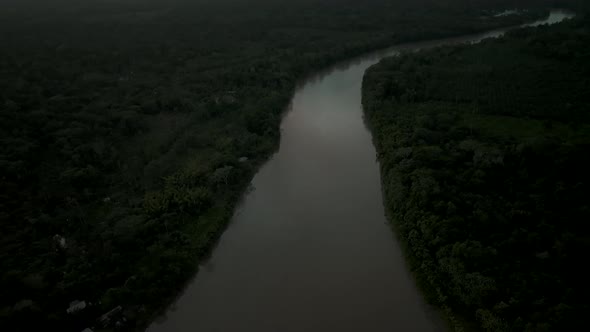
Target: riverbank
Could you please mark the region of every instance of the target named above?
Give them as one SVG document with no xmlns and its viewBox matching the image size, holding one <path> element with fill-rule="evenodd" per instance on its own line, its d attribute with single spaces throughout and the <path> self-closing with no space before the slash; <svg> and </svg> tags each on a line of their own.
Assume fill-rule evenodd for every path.
<svg viewBox="0 0 590 332">
<path fill-rule="evenodd" d="M 530 11 L 524 16 L 511 17 L 505 21 L 497 21 L 493 22 L 487 21 L 480 26 L 467 25 L 455 31 L 442 32 L 437 30 L 423 31 L 418 35 L 404 34 L 396 35 L 393 40 L 389 37 L 371 42 L 365 42 L 361 46 L 346 50 L 342 53 L 328 53 L 322 56 L 318 62 L 312 64 L 308 63 L 305 70 L 298 74 L 300 79 L 307 76 L 311 73 L 322 70 L 332 64 L 369 53 L 375 50 L 384 49 L 393 45 L 405 43 L 410 41 L 429 40 L 433 38 L 448 37 L 481 32 L 522 23 L 545 16 L 545 11 Z M 249 191 L 250 181 L 259 170 L 278 149 L 280 142 L 280 136 L 273 136 L 266 152 L 261 152 L 260 157 L 256 157 L 249 166 L 249 172 L 241 177 L 242 181 L 228 205 L 223 210 L 224 218 L 212 224 L 205 241 L 201 247 L 197 261 L 201 264 L 207 260 L 211 252 L 215 247 L 219 238 L 223 233 L 233 216 L 227 211 L 235 211 L 245 192 Z M 144 320 L 139 326 L 139 331 L 155 320 L 164 315 L 169 306 L 180 298 L 176 295 L 163 302 L 165 306 L 159 306 L 155 314 Z M 272 128 L 279 128 L 283 116 L 275 116 L 267 125 Z M 192 228 L 192 230 L 184 230 L 184 234 L 193 234 L 197 237 L 202 238 L 203 228 Z M 295 86 L 281 96 L 292 96 L 295 90 Z M 193 279 L 192 277 L 186 284 L 182 284 L 184 289 Z M 194 276 L 198 272 L 194 270 L 190 275 Z M 279 109 L 288 110 L 286 106 Z M 282 105 L 288 105 L 285 101 Z"/>
<path fill-rule="evenodd" d="M 283 254 L 294 262 L 299 262 L 298 256 L 308 251 L 306 246 L 292 242 L 294 234 L 308 233 L 307 241 L 324 234 L 317 227 L 333 220 L 316 220 L 315 213 L 325 210 L 311 202 L 307 202 L 303 192 L 309 193 L 310 189 L 300 188 L 304 183 L 313 183 L 315 195 L 334 198 L 334 189 L 343 185 L 331 183 L 328 176 L 312 180 L 304 177 L 316 174 L 301 159 L 317 164 L 318 172 L 323 171 L 326 164 L 336 163 L 340 166 L 351 162 L 333 160 L 342 147 L 333 146 L 335 138 L 341 138 L 344 142 L 358 134 L 353 128 L 344 129 L 341 125 L 351 126 L 354 120 L 348 118 L 348 111 L 355 113 L 356 101 L 347 99 L 357 91 L 340 92 L 343 87 L 354 87 L 357 83 L 360 92 L 360 82 L 365 67 L 378 57 L 369 56 L 369 60 L 362 58 L 326 71 L 300 88 L 293 101 L 293 108 L 284 120 L 281 150 L 259 172 L 255 179 L 256 191 L 247 196 L 247 200 L 235 216 L 236 222 L 228 230 L 210 263 L 213 268 L 205 271 L 194 279 L 166 315 L 153 324 L 149 331 L 182 331 L 194 328 L 209 329 L 213 326 L 231 331 L 244 322 L 242 329 L 263 330 L 269 326 L 258 326 L 251 320 L 265 310 L 273 312 L 279 307 L 290 307 L 265 293 L 281 294 L 285 289 L 270 290 L 272 286 L 284 277 L 276 276 L 277 272 L 288 270 L 291 278 L 284 286 L 297 288 L 301 279 L 306 280 L 309 276 L 283 261 L 277 262 L 275 256 L 269 263 L 267 250 Z M 413 49 L 481 39 L 490 34 L 483 34 L 474 36 L 400 46 L 401 49 Z M 346 156 L 362 161 L 369 148 L 360 157 L 351 151 Z M 286 322 L 288 314 L 277 313 L 277 320 Z M 324 89 L 330 92 L 325 99 L 316 100 Z M 360 179 L 360 175 L 344 175 L 339 173 L 341 179 L 353 178 Z M 336 81 L 342 83 L 321 89 L 325 84 Z M 341 116 L 331 113 L 334 106 L 342 112 Z M 292 252 L 283 253 L 286 243 L 290 244 Z M 286 221 L 296 216 L 298 220 L 296 225 Z M 365 262 L 358 262 L 358 269 L 363 270 Z M 248 320 L 241 316 L 253 310 Z M 224 315 L 235 317 L 230 321 L 224 321 Z M 362 119 L 359 99 L 358 122 Z M 354 207 L 358 202 L 351 201 L 345 205 Z M 315 131 L 330 133 L 332 139 Z M 329 125 L 325 122 L 332 117 L 335 123 Z M 372 166 L 357 166 L 362 169 L 370 170 Z M 267 320 L 279 325 L 274 319 L 266 318 L 260 322 Z M 302 295 L 315 288 L 301 290 Z M 342 130 L 354 131 L 343 136 Z M 331 214 L 338 210 L 330 210 L 321 213 Z M 284 234 L 283 227 L 294 233 Z M 271 325 L 278 331 L 285 327 Z M 272 234 L 273 241 L 263 237 Z M 336 191 L 346 192 L 350 189 L 342 188 Z M 338 91 L 343 95 L 331 96 Z M 284 311 L 297 310 L 296 306 Z M 303 172 L 301 179 L 295 174 Z M 308 218 L 313 221 L 312 226 L 307 222 Z M 365 206 L 358 211 L 368 211 Z M 318 284 L 322 278 L 315 276 Z M 362 230 L 349 231 L 358 234 Z M 329 191 L 326 186 L 335 186 Z M 260 298 L 256 304 L 250 302 Z M 314 104 L 321 101 L 319 108 Z M 355 146 L 361 143 L 349 143 Z"/>
<path fill-rule="evenodd" d="M 441 308 L 456 330 L 569 330 L 584 329 L 579 318 L 586 310 L 584 284 L 577 278 L 576 266 L 582 258 L 578 253 L 589 250 L 582 245 L 590 232 L 581 221 L 588 218 L 580 187 L 588 183 L 585 170 L 589 162 L 583 151 L 589 143 L 587 110 L 588 102 L 585 84 L 587 37 L 588 19 L 583 17 L 557 26 L 512 31 L 500 40 L 489 40 L 474 46 L 453 46 L 386 59 L 368 70 L 364 80 L 363 99 L 366 118 L 373 135 L 380 162 L 385 203 L 392 225 L 404 247 L 410 265 L 429 302 Z"/>
</svg>

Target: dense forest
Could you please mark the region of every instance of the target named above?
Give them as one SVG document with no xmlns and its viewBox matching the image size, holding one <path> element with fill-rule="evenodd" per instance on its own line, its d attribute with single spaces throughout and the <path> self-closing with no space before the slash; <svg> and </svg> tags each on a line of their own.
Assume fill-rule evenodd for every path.
<svg viewBox="0 0 590 332">
<path fill-rule="evenodd" d="M 577 18 L 557 25 L 514 30 L 501 39 L 484 41 L 476 45 L 450 46 L 386 59 L 368 70 L 363 82 L 363 102 L 367 121 L 373 133 L 381 167 L 385 204 L 392 223 L 403 243 L 412 268 L 429 300 L 441 308 L 457 330 L 512 331 L 580 331 L 586 329 L 585 314 L 590 313 L 588 278 L 584 265 L 590 248 L 590 204 L 588 197 L 590 182 L 590 107 L 590 18 L 580 13 Z"/>
<path fill-rule="evenodd" d="M 394 43 L 468 33 L 520 23 L 544 15 L 540 1 L 473 0 L 437 1 L 350 0 L 254 1 L 141 1 L 7 0 L 0 7 L 0 256 L 0 330 L 31 330 L 35 328 L 74 332 L 90 326 L 106 330 L 142 328 L 183 287 L 224 228 L 257 167 L 274 151 L 279 141 L 279 122 L 298 79 L 335 61 Z M 556 51 L 555 58 L 570 57 L 582 63 L 585 56 L 567 45 Z M 513 93 L 493 101 L 518 106 L 513 99 L 517 91 L 506 88 L 496 93 Z M 518 15 L 496 16 L 498 12 L 517 6 L 531 9 Z M 573 98 L 576 90 L 569 90 L 576 77 L 567 72 L 562 87 Z M 569 227 L 559 245 L 570 245 L 577 233 Z M 483 126 L 483 99 L 480 112 L 466 120 Z M 571 179 L 563 179 L 563 190 L 573 195 Z M 549 250 L 548 262 L 553 262 L 555 252 L 538 244 L 539 253 Z M 581 107 L 574 98 L 568 108 L 572 113 Z M 566 130 L 563 124 L 554 124 L 553 131 Z M 549 112 L 552 104 L 537 100 Z M 471 89 L 456 98 L 468 99 Z M 539 127 L 553 123 L 538 119 Z M 546 227 L 543 232 L 562 231 Z M 578 40 L 565 40 L 577 47 Z M 546 299 L 540 307 L 554 303 Z M 524 205 L 516 211 L 530 211 Z"/>
</svg>

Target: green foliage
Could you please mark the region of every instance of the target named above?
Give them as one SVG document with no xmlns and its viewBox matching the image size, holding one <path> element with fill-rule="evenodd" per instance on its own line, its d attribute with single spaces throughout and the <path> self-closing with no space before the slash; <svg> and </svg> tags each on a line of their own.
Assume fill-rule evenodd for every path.
<svg viewBox="0 0 590 332">
<path fill-rule="evenodd" d="M 190 213 L 197 215 L 202 212 L 212 204 L 212 194 L 205 188 L 167 188 L 160 192 L 146 194 L 144 201 L 144 211 L 150 216 L 157 217 L 170 212 Z"/>
<path fill-rule="evenodd" d="M 590 247 L 590 213 L 586 190 L 590 184 L 588 148 L 590 144 L 590 99 L 588 81 L 590 70 L 590 18 L 581 14 L 577 19 L 554 26 L 515 30 L 502 39 L 484 41 L 480 44 L 447 47 L 386 59 L 368 70 L 363 84 L 363 101 L 367 120 L 373 132 L 380 161 L 387 208 L 393 223 L 405 245 L 411 264 L 430 301 L 440 306 L 456 329 L 471 328 L 486 331 L 569 331 L 586 329 L 582 316 L 590 310 L 586 299 L 590 296 L 584 275 L 579 267 Z"/>
<path fill-rule="evenodd" d="M 286 3 L 268 0 L 174 1 L 44 1 L 6 0 L 0 11 L 0 210 L 1 251 L 0 326 L 20 326 L 21 330 L 79 331 L 96 323 L 96 318 L 120 304 L 128 321 L 125 330 L 140 329 L 172 298 L 193 273 L 227 223 L 238 200 L 258 166 L 278 147 L 279 122 L 299 78 L 339 60 L 404 41 L 461 34 L 515 24 L 542 14 L 535 9 L 524 15 L 493 18 L 493 13 L 513 5 L 508 0 L 401 1 L 305 0 Z M 425 200 L 441 195 L 428 187 L 437 178 L 433 174 L 413 189 Z M 95 303 L 76 316 L 65 314 L 70 302 L 77 300 Z M 434 145 L 441 138 L 429 130 L 416 132 L 414 139 Z M 438 158 L 441 152 L 434 147 L 414 151 L 426 160 Z M 569 49 L 555 56 L 569 56 Z M 417 97 L 412 93 L 403 98 L 411 100 Z M 539 3 L 527 0 L 521 6 Z"/>
</svg>

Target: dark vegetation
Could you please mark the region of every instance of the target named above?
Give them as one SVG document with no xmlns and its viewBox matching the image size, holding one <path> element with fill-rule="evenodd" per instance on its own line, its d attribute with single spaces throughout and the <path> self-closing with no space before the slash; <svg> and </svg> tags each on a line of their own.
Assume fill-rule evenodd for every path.
<svg viewBox="0 0 590 332">
<path fill-rule="evenodd" d="M 79 330 L 90 325 L 114 330 L 117 320 L 123 330 L 141 328 L 181 289 L 224 228 L 256 168 L 278 146 L 280 114 L 286 106 L 298 78 L 337 60 L 399 42 L 468 33 L 522 22 L 542 14 L 533 10 L 524 15 L 493 17 L 497 10 L 540 3 L 536 1 L 382 1 L 238 1 L 56 1 L 6 0 L 0 9 L 0 231 L 0 330 Z M 71 301 L 82 301 L 87 306 L 75 313 L 66 313 Z M 110 320 L 97 321 L 98 316 L 120 306 Z M 556 131 L 566 127 L 554 125 Z"/>
<path fill-rule="evenodd" d="M 577 19 L 554 26 L 514 30 L 502 39 L 485 41 L 475 46 L 453 46 L 387 59 L 369 69 L 364 81 L 363 102 L 379 155 L 386 203 L 392 222 L 405 246 L 411 265 L 430 301 L 440 306 L 454 325 L 468 330 L 503 331 L 579 331 L 588 329 L 584 317 L 590 311 L 587 281 L 589 277 L 585 264 L 590 247 L 590 174 L 590 20 L 580 13 Z"/>
</svg>

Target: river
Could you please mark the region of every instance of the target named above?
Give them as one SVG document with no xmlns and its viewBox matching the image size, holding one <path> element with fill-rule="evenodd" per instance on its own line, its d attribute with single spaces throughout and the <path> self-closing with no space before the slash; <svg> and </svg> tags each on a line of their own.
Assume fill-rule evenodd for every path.
<svg viewBox="0 0 590 332">
<path fill-rule="evenodd" d="M 387 223 L 382 202 L 379 167 L 370 133 L 363 122 L 361 100 L 361 86 L 364 71 L 382 58 L 401 52 L 455 43 L 471 43 L 503 34 L 506 30 L 498 30 L 476 35 L 401 45 L 342 63 L 309 79 L 297 89 L 281 124 L 281 148 L 259 171 L 252 181 L 253 190 L 247 193 L 209 260 L 202 265 L 198 274 L 164 316 L 154 322 L 147 331 L 254 332 L 437 331 L 444 330 L 434 312 L 425 304 L 408 271 L 399 246 Z M 554 23 L 571 16 L 568 12 L 553 11 L 548 19 L 537 23 Z"/>
</svg>

